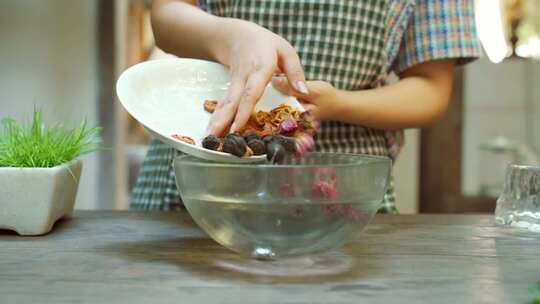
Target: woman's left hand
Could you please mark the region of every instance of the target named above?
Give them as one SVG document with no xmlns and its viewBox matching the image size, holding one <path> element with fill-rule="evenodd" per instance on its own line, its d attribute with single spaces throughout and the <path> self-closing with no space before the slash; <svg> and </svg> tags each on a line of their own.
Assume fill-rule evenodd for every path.
<svg viewBox="0 0 540 304">
<path fill-rule="evenodd" d="M 340 112 L 339 92 L 340 91 L 327 82 L 323 81 L 307 81 L 307 85 L 309 93 L 308 95 L 300 94 L 295 90 L 290 87 L 289 83 L 285 77 L 273 77 L 272 82 L 273 86 L 284 94 L 296 97 L 303 105 L 307 111 L 311 111 L 315 118 L 320 121 L 325 120 L 337 120 Z"/>
</svg>

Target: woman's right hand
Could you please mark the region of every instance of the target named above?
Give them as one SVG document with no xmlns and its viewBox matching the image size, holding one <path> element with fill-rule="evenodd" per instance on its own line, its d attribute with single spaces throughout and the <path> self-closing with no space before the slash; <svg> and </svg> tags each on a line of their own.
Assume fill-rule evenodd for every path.
<svg viewBox="0 0 540 304">
<path fill-rule="evenodd" d="M 212 52 L 217 60 L 229 67 L 231 78 L 230 85 L 224 96 L 220 99 L 208 125 L 207 133 L 221 136 L 228 130 L 235 132 L 242 128 L 247 122 L 257 102 L 262 95 L 268 83 L 276 72 L 283 72 L 291 87 L 299 93 L 307 95 L 308 91 L 302 66 L 299 57 L 295 50 L 286 40 L 266 29 L 248 21 L 228 18 L 218 18 L 216 22 L 215 41 L 211 44 Z"/>
</svg>

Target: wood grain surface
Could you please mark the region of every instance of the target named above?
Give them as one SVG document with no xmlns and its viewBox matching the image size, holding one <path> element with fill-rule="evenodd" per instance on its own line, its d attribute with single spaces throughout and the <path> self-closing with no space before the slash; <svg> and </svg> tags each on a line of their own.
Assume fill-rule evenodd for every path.
<svg viewBox="0 0 540 304">
<path fill-rule="evenodd" d="M 467 215 L 378 215 L 363 233 L 341 249 L 325 254 L 322 260 L 307 257 L 289 261 L 265 262 L 246 259 L 218 245 L 194 225 L 187 214 L 158 212 L 79 211 L 71 219 L 60 221 L 49 235 L 41 237 L 20 237 L 10 232 L 0 232 L 0 303 L 322 303 L 528 303 L 533 296 L 526 290 L 540 280 L 540 234 L 495 227 L 491 216 Z"/>
</svg>

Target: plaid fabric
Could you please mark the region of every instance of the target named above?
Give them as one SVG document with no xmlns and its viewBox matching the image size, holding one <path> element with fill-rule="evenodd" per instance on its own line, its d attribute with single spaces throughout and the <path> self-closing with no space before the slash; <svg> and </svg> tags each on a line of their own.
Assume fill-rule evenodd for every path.
<svg viewBox="0 0 540 304">
<path fill-rule="evenodd" d="M 465 64 L 480 56 L 482 52 L 480 43 L 477 38 L 476 28 L 474 22 L 474 16 L 473 1 L 467 0 L 420 0 L 417 6 L 402 41 L 399 54 L 393 68 L 397 74 L 417 64 L 433 60 L 455 58 L 459 64 Z"/>
<path fill-rule="evenodd" d="M 447 31 L 460 33 L 473 28 L 472 3 L 459 1 L 367 0 L 362 1 L 342 0 L 327 1 L 317 0 L 209 0 L 199 4 L 215 15 L 252 21 L 287 39 L 296 49 L 302 61 L 307 79 L 325 80 L 338 88 L 346 90 L 358 90 L 383 86 L 392 71 L 401 71 L 425 60 L 445 58 L 444 55 L 471 58 L 479 56 L 479 47 L 474 32 L 459 39 L 463 43 L 448 43 L 440 40 L 447 39 Z M 321 130 L 316 139 L 317 151 L 370 154 L 388 156 L 395 159 L 403 142 L 402 132 L 378 130 L 339 122 L 322 122 Z M 162 144 L 154 142 L 132 196 L 132 207 L 137 208 L 149 208 L 168 209 L 171 202 L 181 202 L 176 190 L 171 165 L 175 152 Z M 385 197 L 381 212 L 396 213 L 393 180 Z M 425 44 L 415 52 L 418 39 Z M 423 24 L 433 21 L 439 22 L 434 26 Z M 475 46 L 465 50 L 460 50 L 465 45 Z M 428 33 L 416 33 L 421 30 L 432 31 Z M 444 12 L 433 10 L 444 7 Z M 437 49 L 444 46 L 447 50 L 443 51 Z"/>
<path fill-rule="evenodd" d="M 175 178 L 172 161 L 179 153 L 179 152 L 155 139 L 151 143 L 145 159 L 143 163 L 137 180 L 130 199 L 130 207 L 133 209 L 156 210 L 177 210 L 182 208 L 181 200 L 176 187 Z"/>
</svg>

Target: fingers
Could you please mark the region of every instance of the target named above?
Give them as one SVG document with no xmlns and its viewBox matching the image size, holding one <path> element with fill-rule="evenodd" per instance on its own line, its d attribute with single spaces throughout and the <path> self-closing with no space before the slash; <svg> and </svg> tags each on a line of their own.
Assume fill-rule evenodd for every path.
<svg viewBox="0 0 540 304">
<path fill-rule="evenodd" d="M 273 70 L 272 68 L 256 69 L 249 77 L 244 88 L 244 89 L 234 121 L 231 127 L 231 132 L 235 132 L 244 127 L 248 121 L 258 100 L 260 99 L 264 92 L 267 84 L 270 80 Z"/>
<path fill-rule="evenodd" d="M 278 77 L 273 77 L 272 80 L 272 86 L 283 94 L 286 95 L 298 97 L 298 96 L 303 95 L 291 87 L 286 77 L 280 76 Z"/>
<path fill-rule="evenodd" d="M 302 103 L 303 108 L 304 106 L 305 111 L 309 112 L 313 112 L 317 110 L 317 107 L 315 105 L 307 103 Z"/>
<path fill-rule="evenodd" d="M 269 54 L 262 57 L 262 60 L 255 60 L 253 64 L 249 65 L 243 64 L 237 66 L 247 67 L 246 72 L 235 73 L 233 70 L 233 80 L 224 98 L 219 102 L 207 128 L 207 134 L 213 134 L 219 136 L 225 132 L 230 125 L 230 132 L 239 131 L 247 123 L 256 103 L 263 94 L 267 84 L 270 80 L 273 72 L 277 70 L 282 71 L 287 77 L 277 83 L 276 88 L 285 92 L 286 94 L 300 97 L 309 95 L 309 91 L 305 79 L 304 73 L 298 56 L 294 48 L 289 46 L 277 51 L 277 56 Z M 242 59 L 243 63 L 249 61 Z"/>
<path fill-rule="evenodd" d="M 279 63 L 280 69 L 284 72 L 291 87 L 301 94 L 308 95 L 309 91 L 306 84 L 304 72 L 298 55 L 295 50 L 291 47 L 279 51 Z"/>
<path fill-rule="evenodd" d="M 223 135 L 232 122 L 237 112 L 238 106 L 245 86 L 246 78 L 245 76 L 234 76 L 226 93 L 218 102 L 218 104 L 210 120 L 206 133 L 218 136 Z"/>
</svg>

